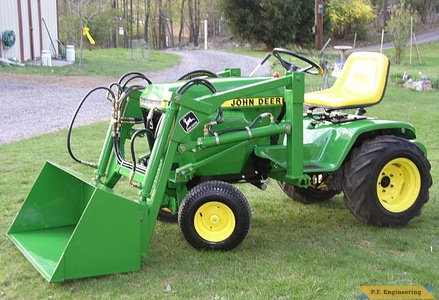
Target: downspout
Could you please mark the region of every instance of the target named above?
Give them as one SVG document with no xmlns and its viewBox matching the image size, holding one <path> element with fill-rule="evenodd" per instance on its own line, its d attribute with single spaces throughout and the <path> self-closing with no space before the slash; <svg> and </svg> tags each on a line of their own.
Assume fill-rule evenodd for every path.
<svg viewBox="0 0 439 300">
<path fill-rule="evenodd" d="M 39 31 L 40 49 L 40 56 L 42 56 L 43 44 L 43 34 L 42 23 L 41 6 L 41 0 L 37 0 L 38 12 L 38 23 Z"/>
<path fill-rule="evenodd" d="M 58 41 L 60 41 L 60 37 L 59 30 L 60 26 L 59 25 L 59 7 L 58 0 L 55 0 L 57 16 L 57 37 L 56 37 Z"/>
<path fill-rule="evenodd" d="M 24 40 L 23 31 L 23 26 L 22 11 L 21 0 L 17 0 L 18 22 L 19 20 L 19 32 L 20 50 L 20 57 L 19 61 L 22 62 L 24 62 L 24 43 L 23 38 Z"/>
<path fill-rule="evenodd" d="M 31 0 L 28 0 L 28 16 L 29 26 L 30 44 L 31 56 L 31 60 L 33 60 L 35 59 L 34 42 L 33 31 L 34 31 L 32 19 L 32 11 Z"/>
</svg>

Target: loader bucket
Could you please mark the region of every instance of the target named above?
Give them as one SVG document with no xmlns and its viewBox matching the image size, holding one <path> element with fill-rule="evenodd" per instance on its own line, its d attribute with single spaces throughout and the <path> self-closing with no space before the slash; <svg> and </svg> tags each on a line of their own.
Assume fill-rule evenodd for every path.
<svg viewBox="0 0 439 300">
<path fill-rule="evenodd" d="M 8 235 L 18 248 L 39 272 L 50 282 L 54 282 L 77 278 L 139 270 L 141 261 L 140 248 L 140 204 L 116 194 L 112 190 L 101 185 L 92 184 L 80 174 L 47 161 L 9 230 Z"/>
</svg>

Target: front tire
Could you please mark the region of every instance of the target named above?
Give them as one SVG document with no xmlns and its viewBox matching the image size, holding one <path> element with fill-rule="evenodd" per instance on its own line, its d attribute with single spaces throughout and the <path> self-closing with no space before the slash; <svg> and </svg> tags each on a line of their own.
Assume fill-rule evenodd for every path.
<svg viewBox="0 0 439 300">
<path fill-rule="evenodd" d="M 189 244 L 197 249 L 226 250 L 230 250 L 238 246 L 245 238 L 249 232 L 251 220 L 251 213 L 249 204 L 243 194 L 233 186 L 227 183 L 219 181 L 208 181 L 195 186 L 184 198 L 179 210 L 178 217 L 178 222 L 183 235 Z"/>
<path fill-rule="evenodd" d="M 331 199 L 335 196 L 340 193 L 340 191 L 328 190 L 317 189 L 310 185 L 308 188 L 303 188 L 299 187 L 286 183 L 282 181 L 277 181 L 278 185 L 285 194 L 293 200 L 305 204 L 310 204 L 323 202 L 327 201 Z"/>
<path fill-rule="evenodd" d="M 344 178 L 343 182 L 344 200 L 347 206 L 354 216 L 366 223 L 384 226 L 399 226 L 408 224 L 411 219 L 419 215 L 422 207 L 429 199 L 429 189 L 432 184 L 432 178 L 430 174 L 431 167 L 422 150 L 410 141 L 394 136 L 380 136 L 372 140 L 365 141 L 360 147 L 353 150 L 350 160 L 344 165 Z"/>
</svg>

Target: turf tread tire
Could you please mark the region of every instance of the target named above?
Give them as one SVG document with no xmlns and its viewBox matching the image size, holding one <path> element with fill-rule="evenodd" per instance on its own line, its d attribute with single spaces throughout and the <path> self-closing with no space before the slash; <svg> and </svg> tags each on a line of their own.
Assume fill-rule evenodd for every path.
<svg viewBox="0 0 439 300">
<path fill-rule="evenodd" d="M 353 215 L 361 221 L 370 224 L 393 227 L 406 225 L 415 217 L 420 215 L 422 206 L 429 200 L 429 189 L 432 184 L 432 178 L 430 174 L 431 165 L 425 156 L 423 151 L 413 143 L 405 139 L 394 136 L 379 136 L 374 139 L 365 141 L 361 146 L 352 150 L 350 160 L 345 163 L 344 168 L 343 184 L 344 200 L 346 205 Z M 385 209 L 380 203 L 377 193 L 377 182 L 379 174 L 385 165 L 392 160 L 397 158 L 407 158 L 415 164 L 420 174 L 421 180 L 421 186 L 417 197 L 413 204 L 407 209 L 399 213 L 391 212 Z"/>
<path fill-rule="evenodd" d="M 221 250 L 226 251 L 231 250 L 240 245 L 247 235 L 250 229 L 251 221 L 251 212 L 249 204 L 244 195 L 235 187 L 225 182 L 219 181 L 207 181 L 200 184 L 191 189 L 182 202 L 179 209 L 178 218 L 178 223 L 182 233 L 187 242 L 196 249 Z M 194 223 L 194 217 L 197 211 L 202 205 L 211 201 L 220 202 L 230 208 L 234 215 L 236 223 L 232 234 L 225 240 L 217 242 L 208 241 L 202 238 L 196 231 Z"/>
</svg>

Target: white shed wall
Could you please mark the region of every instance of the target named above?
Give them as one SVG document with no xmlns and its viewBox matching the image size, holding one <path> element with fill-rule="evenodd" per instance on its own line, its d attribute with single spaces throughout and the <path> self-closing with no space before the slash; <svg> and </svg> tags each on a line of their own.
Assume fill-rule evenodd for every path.
<svg viewBox="0 0 439 300">
<path fill-rule="evenodd" d="M 7 50 L 1 42 L 0 58 L 14 58 L 22 62 L 40 58 L 42 50 L 50 50 L 53 55 L 57 46 L 56 42 L 52 43 L 51 39 L 55 41 L 58 37 L 58 27 L 57 0 L 1 0 L 0 11 L 0 33 L 6 30 L 13 30 L 16 35 L 16 42 L 14 46 Z M 43 19 L 45 20 L 47 27 L 43 23 Z"/>
<path fill-rule="evenodd" d="M 20 59 L 20 44 L 21 42 L 19 38 L 19 29 L 18 10 L 17 1 L 3 0 L 1 4 L 0 13 L 0 33 L 2 37 L 4 31 L 11 30 L 15 31 L 16 37 L 16 41 L 14 46 L 8 49 L 4 48 L 1 42 L 0 57 L 5 58 L 15 58 Z"/>
</svg>

